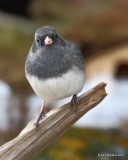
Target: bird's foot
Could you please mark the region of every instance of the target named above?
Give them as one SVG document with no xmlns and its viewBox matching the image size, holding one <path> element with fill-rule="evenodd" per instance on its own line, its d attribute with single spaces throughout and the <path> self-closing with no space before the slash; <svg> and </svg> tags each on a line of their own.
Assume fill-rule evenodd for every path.
<svg viewBox="0 0 128 160">
<path fill-rule="evenodd" d="M 72 108 L 75 113 L 76 115 L 77 113 L 77 104 L 79 101 L 77 95 L 76 94 L 74 95 L 73 96 L 71 100 L 71 110 Z"/>
<path fill-rule="evenodd" d="M 43 117 L 46 117 L 46 114 L 43 112 L 42 111 L 39 115 L 38 119 L 37 120 L 34 124 L 34 126 L 36 127 L 36 131 L 38 129 L 40 120 L 42 120 Z"/>
</svg>

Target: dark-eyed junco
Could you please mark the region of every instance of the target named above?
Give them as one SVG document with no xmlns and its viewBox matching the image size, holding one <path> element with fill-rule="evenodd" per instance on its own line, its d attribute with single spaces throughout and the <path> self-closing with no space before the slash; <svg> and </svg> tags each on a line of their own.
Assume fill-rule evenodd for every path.
<svg viewBox="0 0 128 160">
<path fill-rule="evenodd" d="M 85 70 L 84 59 L 80 50 L 75 45 L 64 39 L 59 36 L 58 35 L 55 30 L 52 26 L 44 26 L 36 30 L 35 34 L 35 38 L 26 60 L 25 67 L 26 76 L 31 86 L 37 95 L 43 99 L 43 101 L 40 114 L 35 124 L 37 129 L 40 120 L 45 113 L 44 112 L 44 106 L 45 100 L 58 100 L 69 97 L 69 96 L 73 96 L 71 100 L 71 106 L 76 113 L 77 109 L 76 107 L 77 99 L 77 95 L 82 89 L 84 85 L 85 81 Z"/>
</svg>

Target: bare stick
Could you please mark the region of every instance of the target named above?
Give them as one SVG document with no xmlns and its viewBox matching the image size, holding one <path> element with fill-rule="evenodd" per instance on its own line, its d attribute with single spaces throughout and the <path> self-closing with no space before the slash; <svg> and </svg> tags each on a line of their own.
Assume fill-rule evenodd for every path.
<svg viewBox="0 0 128 160">
<path fill-rule="evenodd" d="M 0 149 L 0 160 L 27 160 L 29 159 L 40 151 L 44 149 L 48 146 L 56 139 L 61 135 L 71 126 L 80 118 L 87 112 L 93 108 L 103 100 L 107 94 L 106 93 L 105 88 L 106 84 L 102 82 L 81 96 L 79 98 L 78 106 L 77 115 L 71 110 L 70 103 L 67 104 L 58 109 L 55 109 L 49 112 L 46 116 L 41 122 L 39 127 L 37 131 L 36 131 L 34 126 L 33 125 L 33 124 L 35 120 L 31 121 L 22 131 L 17 137 L 1 146 Z"/>
</svg>

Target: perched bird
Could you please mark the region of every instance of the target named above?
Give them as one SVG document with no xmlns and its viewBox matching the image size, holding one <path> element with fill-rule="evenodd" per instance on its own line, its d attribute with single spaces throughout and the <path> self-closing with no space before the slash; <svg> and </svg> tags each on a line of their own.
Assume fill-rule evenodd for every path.
<svg viewBox="0 0 128 160">
<path fill-rule="evenodd" d="M 71 106 L 76 113 L 77 109 L 76 105 L 77 101 L 77 95 L 82 89 L 84 85 L 85 81 L 85 70 L 84 59 L 80 50 L 75 45 L 64 39 L 60 37 L 52 26 L 44 26 L 42 27 L 37 29 L 35 33 L 35 38 L 25 62 L 25 71 L 27 79 L 29 82 L 31 86 L 37 95 L 42 98 L 43 101 L 41 109 L 40 114 L 35 124 L 37 129 L 40 120 L 45 114 L 44 110 L 45 100 L 58 100 L 72 96 L 73 96 L 71 100 Z"/>
</svg>

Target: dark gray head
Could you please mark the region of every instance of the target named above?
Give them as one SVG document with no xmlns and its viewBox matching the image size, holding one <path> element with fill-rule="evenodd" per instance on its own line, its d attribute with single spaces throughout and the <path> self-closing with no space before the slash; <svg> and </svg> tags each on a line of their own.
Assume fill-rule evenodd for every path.
<svg viewBox="0 0 128 160">
<path fill-rule="evenodd" d="M 29 54 L 26 61 L 26 70 L 28 74 L 34 75 L 41 79 L 46 79 L 52 77 L 56 77 L 60 76 L 64 73 L 68 71 L 72 66 L 72 57 L 70 53 L 69 55 L 69 50 L 70 46 L 64 39 L 58 36 L 54 28 L 50 26 L 44 26 L 36 30 L 35 35 L 35 39 L 33 44 L 29 52 Z"/>
<path fill-rule="evenodd" d="M 55 30 L 52 26 L 44 26 L 42 27 L 37 29 L 35 33 L 35 41 L 38 47 L 39 44 L 40 47 L 44 45 L 47 45 L 48 46 L 53 44 L 53 42 L 54 44 L 57 38 L 57 34 Z"/>
</svg>

